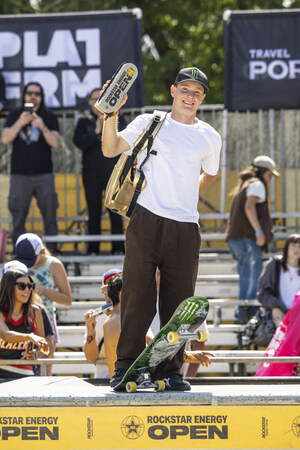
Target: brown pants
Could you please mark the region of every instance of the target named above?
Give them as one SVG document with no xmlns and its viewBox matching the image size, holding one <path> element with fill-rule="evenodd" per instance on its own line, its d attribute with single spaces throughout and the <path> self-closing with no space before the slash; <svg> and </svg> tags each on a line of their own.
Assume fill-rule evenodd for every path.
<svg viewBox="0 0 300 450">
<path fill-rule="evenodd" d="M 156 268 L 160 268 L 159 311 L 161 328 L 166 324 L 181 301 L 193 295 L 197 276 L 200 246 L 201 242 L 198 224 L 192 223 L 180 222 L 160 217 L 139 205 L 136 205 L 126 232 L 126 248 L 123 273 L 123 284 L 121 304 L 121 332 L 117 350 L 117 357 L 116 368 L 128 368 L 145 347 L 145 336 L 156 312 L 157 294 L 155 276 Z M 183 362 L 183 347 L 174 358 L 163 369 L 163 375 L 180 372 Z"/>
</svg>

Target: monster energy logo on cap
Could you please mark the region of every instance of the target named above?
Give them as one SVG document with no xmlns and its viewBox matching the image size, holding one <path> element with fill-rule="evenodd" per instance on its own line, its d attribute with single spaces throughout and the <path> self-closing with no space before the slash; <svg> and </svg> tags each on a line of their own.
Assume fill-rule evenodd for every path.
<svg viewBox="0 0 300 450">
<path fill-rule="evenodd" d="M 182 82 L 188 81 L 192 81 L 197 82 L 203 86 L 205 94 L 208 90 L 208 81 L 206 75 L 199 69 L 195 67 L 190 67 L 192 68 L 185 68 L 180 70 L 175 80 L 174 85 L 176 85 Z"/>
</svg>

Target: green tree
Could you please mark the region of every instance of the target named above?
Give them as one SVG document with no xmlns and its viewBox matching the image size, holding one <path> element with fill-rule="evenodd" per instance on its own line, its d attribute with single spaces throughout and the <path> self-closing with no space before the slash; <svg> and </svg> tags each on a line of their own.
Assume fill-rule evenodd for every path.
<svg viewBox="0 0 300 450">
<path fill-rule="evenodd" d="M 1 0 L 0 5 L 0 15 L 19 14 L 30 13 L 34 13 L 35 11 L 30 2 L 30 0 Z"/>
</svg>

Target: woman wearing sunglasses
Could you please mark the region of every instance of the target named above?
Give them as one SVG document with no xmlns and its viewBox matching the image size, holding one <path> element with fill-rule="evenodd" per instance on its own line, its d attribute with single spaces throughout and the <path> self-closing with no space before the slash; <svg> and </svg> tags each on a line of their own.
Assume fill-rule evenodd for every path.
<svg viewBox="0 0 300 450">
<path fill-rule="evenodd" d="M 63 263 L 56 257 L 52 256 L 38 235 L 31 233 L 23 233 L 17 240 L 15 250 L 16 259 L 27 266 L 28 272 L 36 283 L 36 290 L 48 312 L 54 334 L 51 338 L 50 345 L 50 353 L 49 357 L 53 357 L 59 338 L 56 320 L 56 310 L 55 303 L 67 308 L 71 307 L 72 301 L 72 296 L 71 289 Z M 46 365 L 46 375 L 52 376 L 52 365 Z"/>
<path fill-rule="evenodd" d="M 33 359 L 35 351 L 31 350 L 29 345 L 30 343 L 46 355 L 49 351 L 49 346 L 44 337 L 44 328 L 42 314 L 40 308 L 34 304 L 35 296 L 35 284 L 30 276 L 25 272 L 16 268 L 9 268 L 3 275 L 0 285 L 0 359 Z M 34 374 L 32 365 L 2 365 L 0 360 L 0 378 L 20 378 Z"/>
</svg>

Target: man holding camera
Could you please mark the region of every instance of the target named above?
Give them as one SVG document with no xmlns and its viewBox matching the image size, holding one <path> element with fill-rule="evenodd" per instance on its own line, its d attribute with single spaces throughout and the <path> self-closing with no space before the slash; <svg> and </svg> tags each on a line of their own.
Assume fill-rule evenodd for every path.
<svg viewBox="0 0 300 450">
<path fill-rule="evenodd" d="M 57 117 L 46 108 L 44 101 L 44 92 L 42 86 L 36 82 L 30 82 L 24 88 L 22 100 L 23 106 L 9 113 L 2 134 L 2 140 L 3 144 L 13 143 L 11 162 L 11 174 L 8 206 L 12 215 L 13 225 L 13 244 L 20 235 L 26 232 L 25 223 L 32 197 L 35 196 L 44 221 L 44 232 L 48 235 L 57 235 L 57 229 L 56 210 L 58 206 L 57 195 L 55 191 L 53 168 L 51 153 L 51 147 L 58 148 L 60 143 L 59 127 Z M 55 251 L 57 246 L 49 246 L 49 250 Z"/>
</svg>

